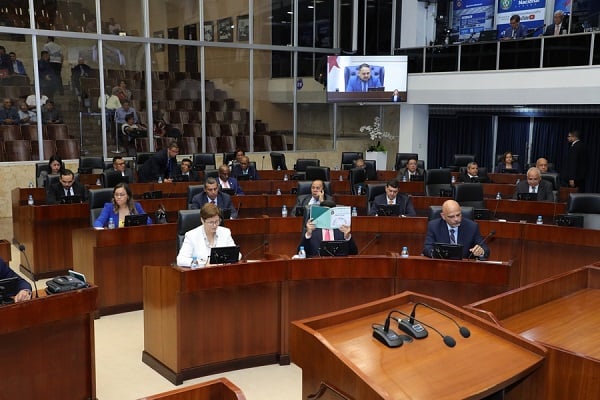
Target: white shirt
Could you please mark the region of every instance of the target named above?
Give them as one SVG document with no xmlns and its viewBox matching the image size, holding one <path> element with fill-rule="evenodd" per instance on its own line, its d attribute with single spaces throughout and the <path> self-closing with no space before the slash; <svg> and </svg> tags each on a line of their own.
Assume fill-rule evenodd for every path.
<svg viewBox="0 0 600 400">
<path fill-rule="evenodd" d="M 177 265 L 181 267 L 190 267 L 193 256 L 196 256 L 201 267 L 206 264 L 210 256 L 211 248 L 203 226 L 202 225 L 187 232 L 185 235 L 183 243 L 177 256 Z M 219 226 L 216 231 L 214 247 L 221 247 L 234 246 L 236 245 L 231 235 L 230 229 Z"/>
</svg>

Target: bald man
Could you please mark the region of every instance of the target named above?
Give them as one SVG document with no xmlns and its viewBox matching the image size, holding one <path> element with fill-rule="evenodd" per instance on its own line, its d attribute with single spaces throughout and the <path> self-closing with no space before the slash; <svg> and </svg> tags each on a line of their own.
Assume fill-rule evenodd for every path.
<svg viewBox="0 0 600 400">
<path fill-rule="evenodd" d="M 549 181 L 543 180 L 539 169 L 535 167 L 531 167 L 527 172 L 527 180 L 521 180 L 516 186 L 513 195 L 513 199 L 517 199 L 519 193 L 537 193 L 537 201 L 554 201 L 553 186 Z"/>
<path fill-rule="evenodd" d="M 549 164 L 547 159 L 543 158 L 538 158 L 536 162 L 536 168 L 541 172 L 539 173 L 545 174 L 551 172 L 549 168 Z"/>
<path fill-rule="evenodd" d="M 463 219 L 460 206 L 455 200 L 448 200 L 443 203 L 440 218 L 429 222 L 423 251 L 423 255 L 433 257 L 434 243 L 443 243 L 454 244 L 451 240 L 451 234 L 455 239 L 455 244 L 463 244 L 463 258 L 475 257 L 488 258 L 490 251 L 487 245 L 483 241 L 478 225 L 474 222 L 468 219 Z"/>
</svg>

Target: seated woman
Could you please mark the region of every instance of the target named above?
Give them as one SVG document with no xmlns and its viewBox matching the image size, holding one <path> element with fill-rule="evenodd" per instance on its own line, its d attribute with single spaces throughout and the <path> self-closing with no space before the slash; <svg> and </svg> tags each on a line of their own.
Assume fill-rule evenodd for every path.
<svg viewBox="0 0 600 400">
<path fill-rule="evenodd" d="M 37 187 L 46 187 L 49 176 L 59 176 L 60 171 L 64 169 L 64 165 L 62 159 L 58 155 L 54 155 L 49 158 L 48 164 L 49 170 L 47 171 L 41 171 L 37 179 Z"/>
<path fill-rule="evenodd" d="M 107 227 L 111 217 L 116 227 L 124 227 L 125 220 L 125 216 L 136 214 L 145 214 L 145 212 L 138 202 L 134 202 L 132 192 L 128 185 L 126 183 L 120 182 L 113 189 L 113 197 L 112 202 L 105 204 L 101 213 L 94 222 L 94 228 L 103 228 Z M 147 224 L 152 224 L 152 220 L 148 216 Z"/>
<path fill-rule="evenodd" d="M 497 164 L 494 171 L 496 173 L 503 173 L 507 172 L 514 173 L 522 173 L 521 169 L 518 162 L 513 161 L 513 157 L 512 152 L 508 151 L 503 154 L 502 161 Z"/>
<path fill-rule="evenodd" d="M 182 245 L 177 256 L 177 265 L 181 267 L 190 267 L 192 262 L 193 256 L 197 258 L 200 267 L 207 265 L 211 265 L 209 258 L 212 248 L 217 247 L 223 247 L 236 246 L 231 234 L 230 229 L 220 226 L 221 220 L 221 216 L 219 208 L 214 203 L 205 203 L 200 210 L 200 217 L 202 225 L 185 233 Z"/>
</svg>

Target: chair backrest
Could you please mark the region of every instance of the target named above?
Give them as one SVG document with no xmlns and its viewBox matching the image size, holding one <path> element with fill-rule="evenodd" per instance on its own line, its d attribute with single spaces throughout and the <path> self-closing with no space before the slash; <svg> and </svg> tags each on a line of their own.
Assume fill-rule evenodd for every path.
<svg viewBox="0 0 600 400">
<path fill-rule="evenodd" d="M 204 166 L 202 167 L 204 168 L 200 167 L 196 169 L 206 169 L 207 167 L 212 168 L 216 168 L 216 164 L 215 155 L 214 153 L 198 153 L 193 155 L 193 165 L 194 167 L 199 166 Z"/>
<path fill-rule="evenodd" d="M 187 189 L 187 200 L 188 208 L 190 208 L 192 203 L 192 200 L 194 196 L 204 191 L 204 185 L 189 185 Z"/>
<path fill-rule="evenodd" d="M 367 206 L 367 215 L 370 215 L 372 206 L 372 203 L 375 197 L 381 194 L 385 193 L 385 189 L 386 185 L 385 183 L 378 183 L 374 184 L 367 184 L 366 190 Z"/>
<path fill-rule="evenodd" d="M 442 206 L 431 205 L 433 206 L 429 206 L 429 210 L 428 219 L 431 220 L 438 218 L 440 218 L 440 215 L 442 210 Z M 472 220 L 474 219 L 474 207 L 468 206 L 461 206 L 461 213 L 463 217 Z"/>
<path fill-rule="evenodd" d="M 418 153 L 396 153 L 396 159 L 394 169 L 398 170 L 403 167 L 404 164 L 406 164 L 407 160 L 413 158 L 418 160 Z"/>
<path fill-rule="evenodd" d="M 306 168 L 309 166 L 320 166 L 320 160 L 318 159 L 298 159 L 297 158 L 296 163 L 294 166 L 294 170 L 301 172 L 306 172 Z"/>
<path fill-rule="evenodd" d="M 287 168 L 285 160 L 285 154 L 276 152 L 272 152 L 270 153 L 271 165 L 273 170 L 277 170 L 278 168 L 282 170 L 287 170 Z"/>
<path fill-rule="evenodd" d="M 206 153 L 217 153 L 218 149 L 217 146 L 217 138 L 215 137 L 209 136 L 207 135 L 205 139 L 206 141 Z"/>
<path fill-rule="evenodd" d="M 600 193 L 570 193 L 567 204 L 567 212 L 571 213 L 600 214 Z"/>
<path fill-rule="evenodd" d="M 237 160 L 236 159 L 236 152 L 234 151 L 230 151 L 232 152 L 223 152 L 223 164 L 227 164 L 231 161 Z"/>
<path fill-rule="evenodd" d="M 341 170 L 348 169 L 350 168 L 346 168 L 344 167 L 348 166 L 352 167 L 354 161 L 360 158 L 363 158 L 363 152 L 342 152 L 341 165 Z"/>
<path fill-rule="evenodd" d="M 205 169 L 204 172 L 204 179 L 211 177 L 217 179 L 219 178 L 219 173 L 218 169 Z"/>
<path fill-rule="evenodd" d="M 31 148 L 31 144 L 29 140 L 11 140 L 4 143 L 5 147 L 6 161 L 30 161 L 32 155 Z"/>
<path fill-rule="evenodd" d="M 79 141 L 75 139 L 60 139 L 55 141 L 56 153 L 63 159 L 79 159 L 80 155 Z"/>
<path fill-rule="evenodd" d="M 471 162 L 475 161 L 475 155 L 473 154 L 454 154 L 453 159 L 453 165 L 456 167 L 460 167 L 467 166 L 468 163 Z"/>
<path fill-rule="evenodd" d="M 299 195 L 310 194 L 311 192 L 312 181 L 299 181 L 298 183 L 297 190 L 297 194 Z M 329 181 L 325 181 L 327 182 L 324 182 L 324 188 L 325 194 L 331 195 L 331 185 Z"/>
<path fill-rule="evenodd" d="M 367 178 L 367 170 L 363 168 L 352 168 L 349 172 L 349 178 L 352 195 L 358 194 L 356 189 L 359 184 L 363 185 Z"/>
<path fill-rule="evenodd" d="M 183 136 L 179 139 L 181 151 L 181 154 L 193 154 L 198 152 L 198 146 L 197 142 L 196 137 L 190 136 Z"/>
<path fill-rule="evenodd" d="M 178 210 L 177 229 L 177 238 L 176 249 L 178 254 L 184 239 L 186 232 L 197 227 L 201 225 L 200 210 Z"/>
<path fill-rule="evenodd" d="M 424 171 L 424 177 L 425 191 L 427 196 L 440 196 L 440 190 L 445 190 L 452 191 L 451 178 L 451 173 L 449 169 L 430 169 Z"/>
<path fill-rule="evenodd" d="M 284 151 L 288 150 L 287 145 L 287 139 L 285 134 L 272 134 L 271 137 L 271 146 L 272 150 Z"/>
<path fill-rule="evenodd" d="M 52 140 L 44 140 L 41 142 L 42 148 L 42 155 L 43 159 L 47 160 L 56 153 L 55 142 Z M 37 160 L 39 156 L 40 142 L 36 140 L 31 142 L 32 152 L 32 159 Z"/>
<path fill-rule="evenodd" d="M 139 167 L 149 159 L 156 153 L 153 152 L 138 152 L 135 159 L 136 163 L 136 167 L 139 172 Z"/>
<path fill-rule="evenodd" d="M 132 183 L 134 182 L 129 182 L 129 177 L 127 176 L 123 177 L 121 173 L 118 171 L 111 170 L 107 170 L 102 173 L 102 183 L 104 188 L 112 188 L 121 182 Z"/>
<path fill-rule="evenodd" d="M 112 197 L 113 189 L 111 188 L 99 188 L 97 189 L 93 189 L 89 190 L 89 203 L 90 209 L 95 208 L 103 208 L 105 203 L 108 203 L 112 201 Z"/>
<path fill-rule="evenodd" d="M 271 138 L 269 135 L 255 135 L 254 138 L 254 151 L 259 152 L 271 152 L 272 149 Z"/>
<path fill-rule="evenodd" d="M 68 126 L 65 124 L 47 124 L 46 127 L 46 134 L 49 140 L 53 140 L 66 139 L 70 139 L 68 130 Z"/>
<path fill-rule="evenodd" d="M 103 157 L 99 156 L 87 156 L 79 158 L 79 169 L 95 169 L 103 171 L 105 169 L 105 165 Z M 82 173 L 81 171 L 78 172 Z"/>
<path fill-rule="evenodd" d="M 453 186 L 453 194 L 454 200 L 458 202 L 462 206 L 470 206 L 476 208 L 485 208 L 485 203 L 483 199 L 483 187 L 481 183 L 461 183 Z"/>
<path fill-rule="evenodd" d="M 384 85 L 385 69 L 383 66 L 370 65 L 371 71 L 371 76 L 379 79 L 382 85 Z M 349 81 L 352 77 L 357 76 L 360 65 L 355 65 L 351 66 L 346 66 L 344 70 L 344 74 L 345 84 L 347 85 Z"/>
<path fill-rule="evenodd" d="M 322 166 L 307 166 L 306 171 L 306 180 L 312 181 L 318 179 L 325 181 L 330 181 L 330 168 Z"/>
<path fill-rule="evenodd" d="M 559 190 L 560 186 L 560 181 L 559 174 L 555 173 L 544 173 L 546 174 L 541 174 L 541 178 L 548 181 L 552 184 L 553 190 Z"/>
<path fill-rule="evenodd" d="M 377 171 L 376 160 L 364 160 L 365 162 L 366 171 L 367 175 L 367 180 L 377 180 Z"/>
<path fill-rule="evenodd" d="M 0 141 L 6 142 L 7 141 L 22 140 L 21 128 L 17 125 L 0 125 Z"/>
<path fill-rule="evenodd" d="M 90 208 L 90 227 L 93 227 L 94 225 L 95 220 L 99 217 L 103 209 L 103 207 L 99 207 L 101 208 Z"/>
</svg>

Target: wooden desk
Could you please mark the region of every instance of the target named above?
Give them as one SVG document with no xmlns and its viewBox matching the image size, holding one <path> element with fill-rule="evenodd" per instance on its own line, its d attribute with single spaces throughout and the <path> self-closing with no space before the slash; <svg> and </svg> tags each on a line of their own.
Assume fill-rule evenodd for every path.
<svg viewBox="0 0 600 400">
<path fill-rule="evenodd" d="M 481 298 L 487 293 L 501 293 L 507 289 L 510 265 L 506 263 L 495 265 L 470 261 L 458 261 L 445 267 L 443 262 L 418 257 L 405 259 L 381 256 L 357 256 L 349 257 L 316 258 L 301 260 L 278 260 L 241 263 L 195 270 L 164 266 L 145 266 L 143 270 L 144 326 L 144 349 L 142 360 L 176 385 L 195 377 L 229 370 L 274 363 L 289 364 L 289 321 L 360 304 L 395 294 L 411 280 L 433 279 L 426 289 L 433 293 L 446 293 L 449 301 L 461 300 L 466 294 L 459 293 L 465 282 L 472 282 L 466 298 Z"/>
<path fill-rule="evenodd" d="M 481 399 L 510 387 L 513 392 L 517 391 L 522 395 L 529 395 L 535 391 L 535 380 L 529 377 L 544 363 L 545 349 L 491 324 L 441 300 L 407 292 L 402 294 L 333 313 L 292 322 L 290 333 L 290 350 L 292 361 L 302 368 L 303 383 L 302 398 L 319 393 L 331 399 Z M 418 310 L 417 317 L 456 339 L 457 345 L 453 348 L 448 348 L 434 331 L 429 328 L 429 338 L 406 343 L 401 348 L 388 348 L 372 337 L 372 324 L 383 324 L 390 310 L 400 310 L 409 314 L 416 302 L 422 302 L 443 310 L 454 317 L 460 325 L 468 327 L 472 335 L 468 338 L 461 337 L 453 323 L 441 315 L 423 307 Z M 393 323 L 391 328 L 398 332 L 397 324 Z"/>
<path fill-rule="evenodd" d="M 142 308 L 142 266 L 147 264 L 160 263 L 168 265 L 176 260 L 176 223 L 165 224 L 123 228 L 111 230 L 98 230 L 91 228 L 78 229 L 74 231 L 72 241 L 74 269 L 85 274 L 86 278 L 99 287 L 97 306 L 98 316 L 135 310 Z"/>
<path fill-rule="evenodd" d="M 185 388 L 172 390 L 167 392 L 142 398 L 138 400 L 226 400 L 245 400 L 245 396 L 239 388 L 225 377 L 189 386 Z"/>
<path fill-rule="evenodd" d="M 598 311 L 600 304 L 600 267 L 586 267 L 553 277 L 467 306 L 468 310 L 528 339 L 544 345 L 548 350 L 547 362 L 544 368 L 544 389 L 537 398 L 552 399 L 595 399 L 600 397 L 600 336 L 598 329 L 600 318 Z"/>
<path fill-rule="evenodd" d="M 93 316 L 97 293 L 96 286 L 86 289 L 33 299 L 29 301 L 17 303 L 0 307 L 0 360 L 2 360 L 2 391 L 0 396 L 4 399 L 50 399 L 54 400 L 73 399 L 96 399 L 94 329 Z"/>
</svg>

